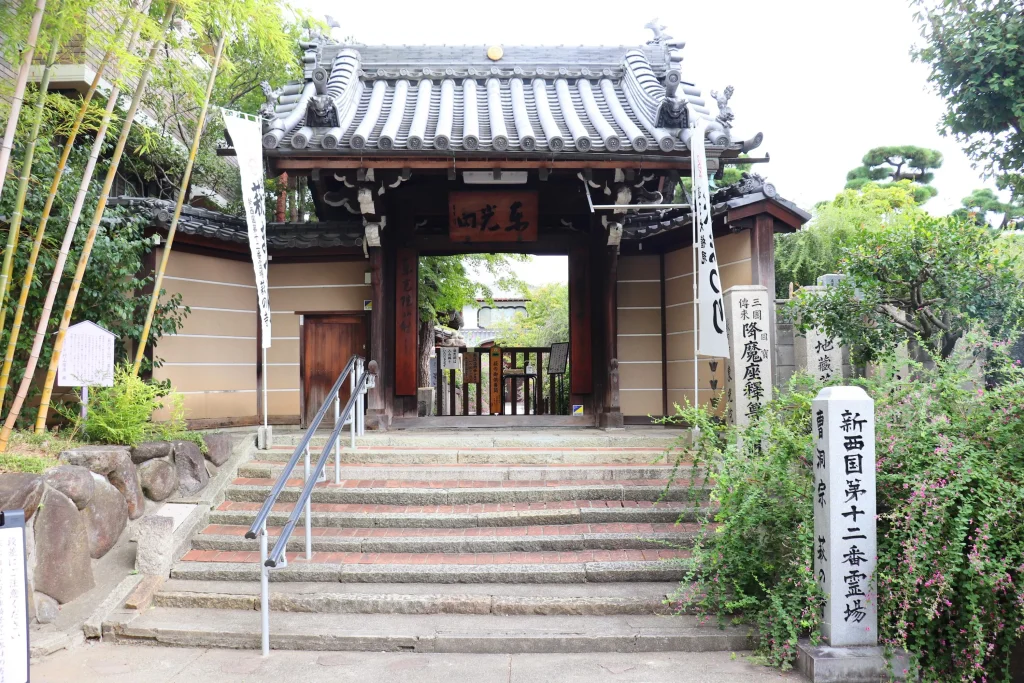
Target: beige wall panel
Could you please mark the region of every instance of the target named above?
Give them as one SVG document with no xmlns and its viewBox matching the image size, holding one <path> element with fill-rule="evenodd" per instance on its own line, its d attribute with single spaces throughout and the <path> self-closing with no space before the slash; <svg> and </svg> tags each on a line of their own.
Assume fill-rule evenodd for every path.
<svg viewBox="0 0 1024 683">
<path fill-rule="evenodd" d="M 636 255 L 632 256 L 620 256 L 617 269 L 617 277 L 620 283 L 624 280 L 658 280 L 660 271 L 660 258 L 655 255 Z"/>
<path fill-rule="evenodd" d="M 693 321 L 693 306 L 691 301 L 687 303 L 666 308 L 666 332 L 669 333 L 669 340 L 671 340 L 671 333 L 692 331 L 694 326 Z"/>
<path fill-rule="evenodd" d="M 220 311 L 198 310 L 193 308 L 184 321 L 184 325 L 180 332 L 182 334 L 195 334 L 229 336 L 255 336 L 259 317 L 254 313 L 240 313 Z"/>
<path fill-rule="evenodd" d="M 619 335 L 617 339 L 618 360 L 625 361 L 648 360 L 648 361 L 661 360 L 661 336 L 633 337 Z"/>
<path fill-rule="evenodd" d="M 666 279 L 691 273 L 692 271 L 692 255 L 690 246 L 672 252 L 668 252 L 664 255 L 665 259 L 665 275 Z"/>
<path fill-rule="evenodd" d="M 255 287 L 245 287 L 213 284 L 173 279 L 165 279 L 164 287 L 167 292 L 176 292 L 182 295 L 183 304 L 190 306 L 197 306 L 232 309 L 248 311 L 255 311 L 257 306 Z"/>
<path fill-rule="evenodd" d="M 658 362 L 646 362 L 642 363 L 634 363 L 620 364 L 620 388 L 629 389 L 637 389 L 660 388 L 662 384 L 662 364 Z"/>
<path fill-rule="evenodd" d="M 270 264 L 269 273 L 270 287 L 336 284 L 365 284 L 365 272 L 369 270 L 369 262 L 364 260 L 356 261 L 321 263 L 312 263 Z"/>
<path fill-rule="evenodd" d="M 667 385 L 670 390 L 693 389 L 693 361 L 693 359 L 667 363 Z M 711 388 L 711 379 L 717 379 L 719 390 L 725 387 L 725 359 L 719 359 L 716 372 L 712 373 L 710 369 L 709 359 L 701 358 L 698 362 L 698 381 L 701 388 Z"/>
<path fill-rule="evenodd" d="M 665 302 L 667 307 L 684 303 L 689 303 L 693 301 L 693 285 L 692 276 L 688 275 L 685 276 L 666 280 L 665 293 Z"/>
<path fill-rule="evenodd" d="M 170 379 L 173 389 L 180 392 L 212 390 L 256 389 L 256 364 L 249 365 L 180 365 L 162 366 L 155 375 L 163 379 Z"/>
<path fill-rule="evenodd" d="M 268 389 L 298 389 L 300 382 L 299 365 L 268 365 L 267 371 L 269 378 Z"/>
<path fill-rule="evenodd" d="M 158 353 L 164 362 L 192 362 L 255 363 L 257 358 L 256 339 L 225 339 L 219 338 L 185 337 L 179 335 L 165 336 L 160 340 Z"/>
<path fill-rule="evenodd" d="M 620 393 L 620 408 L 623 415 L 638 416 L 648 415 L 657 416 L 661 416 L 663 407 L 661 391 L 628 391 Z"/>
<path fill-rule="evenodd" d="M 292 391 L 288 392 L 268 392 L 268 398 L 269 414 L 274 415 L 299 415 L 299 395 L 298 391 Z"/>
<path fill-rule="evenodd" d="M 750 259 L 730 265 L 725 266 L 721 269 L 721 273 L 723 292 L 734 286 L 752 284 L 752 268 Z"/>
<path fill-rule="evenodd" d="M 627 307 L 650 306 L 660 307 L 661 303 L 660 286 L 660 281 L 654 282 L 619 282 L 617 288 L 617 304 L 619 308 Z"/>
<path fill-rule="evenodd" d="M 724 236 L 715 239 L 715 246 L 719 264 L 729 264 L 734 262 L 751 258 L 751 231 L 745 230 L 744 231 Z"/>
<path fill-rule="evenodd" d="M 256 392 L 250 392 L 195 394 L 187 394 L 183 395 L 186 418 L 191 419 L 198 419 L 248 417 L 257 416 Z M 170 418 L 169 410 L 164 409 L 154 413 L 154 421 L 162 421 Z"/>
<path fill-rule="evenodd" d="M 219 258 L 176 251 L 172 251 L 168 263 L 166 275 L 195 279 L 255 285 L 253 266 L 251 262 Z M 157 251 L 157 259 L 161 257 L 162 249 Z"/>
<path fill-rule="evenodd" d="M 300 328 L 299 320 L 299 316 L 292 313 L 272 313 L 271 319 L 272 329 L 272 333 L 274 337 L 298 337 Z"/>
<path fill-rule="evenodd" d="M 672 404 L 677 403 L 681 405 L 685 405 L 684 401 L 693 401 L 693 391 L 677 391 L 669 390 L 668 395 L 669 414 L 674 416 L 675 410 Z M 713 398 L 719 395 L 719 392 L 715 392 L 708 389 L 699 391 L 699 399 L 702 405 L 708 406 Z M 720 399 L 718 408 L 714 412 L 714 414 L 723 415 L 725 409 L 726 401 Z"/>
<path fill-rule="evenodd" d="M 358 311 L 363 311 L 363 300 L 370 298 L 371 288 L 368 284 L 349 287 L 298 289 L 276 289 L 271 285 L 270 297 L 273 310 L 284 311 L 288 310 L 309 312 Z"/>
<path fill-rule="evenodd" d="M 618 317 L 618 332 L 623 333 L 652 334 L 661 332 L 661 309 L 656 310 L 644 309 L 619 309 L 617 313 Z"/>
<path fill-rule="evenodd" d="M 299 340 L 295 339 L 275 339 L 267 352 L 268 363 L 299 363 Z"/>
<path fill-rule="evenodd" d="M 666 341 L 666 357 L 669 361 L 693 359 L 693 334 L 690 330 L 682 333 L 668 335 Z"/>
</svg>

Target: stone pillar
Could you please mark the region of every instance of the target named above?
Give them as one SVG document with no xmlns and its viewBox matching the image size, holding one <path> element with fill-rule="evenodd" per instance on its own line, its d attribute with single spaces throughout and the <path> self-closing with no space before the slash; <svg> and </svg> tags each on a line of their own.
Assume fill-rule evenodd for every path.
<svg viewBox="0 0 1024 683">
<path fill-rule="evenodd" d="M 827 335 L 822 328 L 817 327 L 801 335 L 794 335 L 794 348 L 796 369 L 807 373 L 819 381 L 824 382 L 843 377 L 843 371 L 842 348 L 837 340 Z"/>
<path fill-rule="evenodd" d="M 775 296 L 765 287 L 757 284 L 731 287 L 724 292 L 725 311 L 731 356 L 726 364 L 727 394 L 728 407 L 734 424 L 749 425 L 751 416 L 772 398 L 772 354 L 773 332 L 770 315 Z"/>
</svg>

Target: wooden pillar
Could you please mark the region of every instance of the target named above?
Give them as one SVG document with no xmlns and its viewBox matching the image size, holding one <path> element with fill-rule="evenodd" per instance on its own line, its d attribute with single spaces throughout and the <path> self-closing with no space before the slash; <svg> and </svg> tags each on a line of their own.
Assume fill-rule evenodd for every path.
<svg viewBox="0 0 1024 683">
<path fill-rule="evenodd" d="M 593 391 L 592 361 L 593 363 L 592 343 L 591 250 L 586 243 L 572 246 L 569 255 L 570 361 L 571 370 L 570 387 L 570 404 L 578 402 L 582 403 L 586 395 Z"/>
<path fill-rule="evenodd" d="M 287 201 L 287 188 L 289 179 L 287 173 L 282 173 L 280 177 L 280 182 L 283 189 L 279 190 L 277 197 L 277 202 L 275 219 L 277 223 L 282 223 L 286 221 Z"/>
<path fill-rule="evenodd" d="M 386 354 L 386 316 L 388 308 L 385 302 L 384 285 L 385 281 L 383 248 L 379 247 L 368 247 L 371 272 L 371 295 L 372 307 L 370 313 L 370 350 L 369 359 L 378 362 L 378 380 L 376 386 L 367 391 L 368 406 L 367 421 L 369 426 L 385 430 L 388 425 L 385 417 L 385 403 L 384 396 L 386 383 L 384 379 L 388 362 Z"/>
<path fill-rule="evenodd" d="M 774 259 L 774 218 L 769 214 L 763 213 L 755 216 L 755 222 L 754 227 L 751 231 L 751 247 L 752 285 L 761 285 L 767 289 L 768 320 L 771 337 L 774 342 L 777 338 L 775 295 L 776 291 Z M 773 360 L 773 370 L 778 373 L 778 364 L 775 360 L 775 347 L 770 350 Z M 773 385 L 778 385 L 778 378 L 773 375 L 772 380 Z"/>
<path fill-rule="evenodd" d="M 600 426 L 607 428 L 620 428 L 625 426 L 620 408 L 619 391 L 617 340 L 617 269 L 619 250 L 618 246 L 607 246 L 605 256 L 603 299 L 604 303 L 605 369 L 606 376 L 605 397 L 605 407 L 600 416 Z"/>
<path fill-rule="evenodd" d="M 418 338 L 418 304 L 417 300 L 418 278 L 418 259 L 416 250 L 401 247 L 397 253 L 396 264 L 394 368 L 395 366 L 395 395 L 400 396 L 417 396 Z"/>
</svg>

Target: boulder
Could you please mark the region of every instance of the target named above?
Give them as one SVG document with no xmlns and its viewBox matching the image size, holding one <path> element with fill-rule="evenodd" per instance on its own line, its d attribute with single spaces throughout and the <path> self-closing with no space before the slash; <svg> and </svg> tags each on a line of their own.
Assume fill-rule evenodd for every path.
<svg viewBox="0 0 1024 683">
<path fill-rule="evenodd" d="M 172 453 L 171 441 L 150 441 L 148 442 L 143 442 L 131 449 L 130 459 L 137 465 L 156 458 L 169 458 Z"/>
<path fill-rule="evenodd" d="M 89 469 L 76 465 L 62 465 L 47 471 L 45 475 L 46 483 L 70 498 L 76 505 L 79 510 L 84 509 L 90 502 L 94 494 L 95 486 L 93 474 Z"/>
<path fill-rule="evenodd" d="M 224 464 L 230 457 L 233 451 L 234 441 L 232 434 L 225 432 L 217 432 L 215 433 L 205 434 L 203 438 L 208 450 L 206 457 L 208 460 L 218 467 Z"/>
<path fill-rule="evenodd" d="M 46 624 L 53 623 L 58 618 L 60 610 L 59 603 L 51 597 L 43 593 L 37 591 L 33 593 L 33 602 L 35 610 L 35 618 L 41 624 Z"/>
<path fill-rule="evenodd" d="M 60 459 L 63 463 L 82 466 L 98 474 L 107 475 L 120 465 L 125 460 L 130 461 L 130 449 L 126 446 L 104 445 L 83 446 L 60 453 Z"/>
<path fill-rule="evenodd" d="M 163 459 L 152 459 L 141 464 L 137 469 L 144 494 L 152 501 L 162 501 L 169 497 L 177 490 L 178 484 L 177 472 L 175 466 Z"/>
<path fill-rule="evenodd" d="M 209 474 L 206 468 L 205 460 L 198 446 L 194 443 L 187 441 L 173 441 L 173 455 L 178 477 L 179 489 L 179 495 L 191 495 L 203 489 L 209 481 Z"/>
<path fill-rule="evenodd" d="M 0 474 L 0 509 L 24 509 L 26 520 L 30 519 L 38 507 L 44 492 L 45 486 L 44 478 L 40 475 L 25 473 Z"/>
<path fill-rule="evenodd" d="M 140 518 L 145 512 L 145 500 L 135 465 L 127 454 L 125 456 L 108 476 L 109 481 L 121 494 L 127 502 L 129 518 L 133 520 Z"/>
<path fill-rule="evenodd" d="M 35 530 L 35 550 L 34 587 L 36 591 L 47 594 L 61 604 L 65 604 L 93 588 L 95 584 L 92 573 L 87 530 L 83 518 L 74 503 L 68 497 L 52 488 L 46 488 L 36 517 Z"/>
<path fill-rule="evenodd" d="M 100 475 L 94 475 L 95 479 L 95 492 L 92 500 L 82 513 L 88 534 L 90 556 L 94 559 L 104 556 L 114 545 L 126 527 L 129 515 L 128 505 L 123 495 L 110 483 Z"/>
<path fill-rule="evenodd" d="M 139 572 L 145 575 L 152 575 L 167 576 L 174 558 L 174 519 L 168 516 L 146 515 L 135 526 L 135 533 L 137 541 L 136 568 Z"/>
</svg>

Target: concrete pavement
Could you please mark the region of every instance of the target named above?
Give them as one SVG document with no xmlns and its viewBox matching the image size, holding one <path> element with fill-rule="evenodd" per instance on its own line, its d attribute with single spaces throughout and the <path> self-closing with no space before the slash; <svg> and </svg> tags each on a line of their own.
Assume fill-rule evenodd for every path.
<svg viewBox="0 0 1024 683">
<path fill-rule="evenodd" d="M 265 660 L 257 652 L 117 645 L 100 642 L 58 652 L 32 663 L 31 676 L 32 683 L 205 683 L 296 683 L 370 683 L 375 681 L 429 683 L 464 681 L 468 683 L 760 683 L 801 680 L 793 671 L 785 674 L 749 662 L 744 653 L 619 653 L 483 655 L 395 653 L 275 651 Z"/>
</svg>

